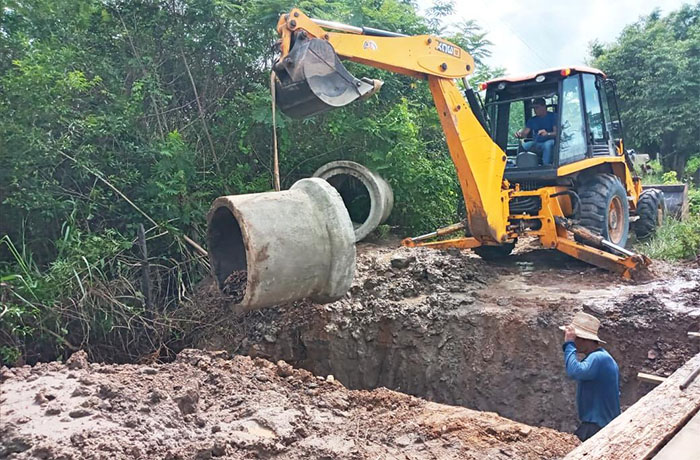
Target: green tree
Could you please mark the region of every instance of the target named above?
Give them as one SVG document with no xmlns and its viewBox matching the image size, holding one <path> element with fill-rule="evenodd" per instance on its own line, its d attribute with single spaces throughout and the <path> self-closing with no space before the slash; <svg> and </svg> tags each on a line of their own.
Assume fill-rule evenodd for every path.
<svg viewBox="0 0 700 460">
<path fill-rule="evenodd" d="M 158 348 L 168 336 L 167 314 L 192 293 L 195 285 L 208 271 L 205 261 L 185 237 L 204 243 L 207 209 L 216 196 L 271 190 L 271 124 L 269 76 L 279 14 L 289 9 L 289 2 L 278 0 L 182 0 L 8 0 L 0 11 L 0 236 L 0 313 L 5 307 L 0 332 L 0 354 L 47 360 L 68 347 L 84 346 L 99 359 L 130 359 Z M 349 63 L 352 72 L 386 81 L 377 97 L 306 121 L 291 120 L 278 113 L 282 186 L 308 176 L 323 163 L 335 159 L 353 159 L 381 172 L 394 186 L 396 201 L 390 223 L 403 235 L 451 223 L 456 219 L 459 189 L 430 93 L 425 82 Z M 415 34 L 438 33 L 441 15 L 452 7 L 448 1 L 426 17 L 417 13 L 412 2 L 403 0 L 302 0 L 296 4 L 312 16 Z M 154 296 L 148 301 L 140 284 L 141 252 L 135 243 L 138 226 L 145 225 Z M 472 23 L 455 31 L 457 41 L 480 57 L 487 55 L 489 45 L 482 32 Z"/>
<path fill-rule="evenodd" d="M 606 44 L 594 43 L 591 47 L 592 63 L 618 82 L 621 110 L 628 146 L 652 153 L 658 152 L 665 170 L 675 170 L 681 178 L 689 158 L 700 156 L 698 141 L 700 137 L 700 59 L 700 3 L 685 5 L 663 17 L 657 11 L 626 27 L 614 43 Z"/>
</svg>

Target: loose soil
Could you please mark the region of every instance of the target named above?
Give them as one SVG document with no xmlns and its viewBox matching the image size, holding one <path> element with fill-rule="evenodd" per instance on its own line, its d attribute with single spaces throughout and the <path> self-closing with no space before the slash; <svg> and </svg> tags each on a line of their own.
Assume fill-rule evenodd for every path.
<svg viewBox="0 0 700 460">
<path fill-rule="evenodd" d="M 221 290 L 223 294 L 229 296 L 231 301 L 234 303 L 240 303 L 245 297 L 247 278 L 247 270 L 240 270 L 238 271 L 234 271 L 225 279 Z"/>
<path fill-rule="evenodd" d="M 183 350 L 173 363 L 149 366 L 88 364 L 83 351 L 73 355 L 67 364 L 52 363 L 1 370 L 2 396 L 0 432 L 0 458 L 89 459 L 161 458 L 166 459 L 250 458 L 291 459 L 500 459 L 513 458 L 526 459 L 561 458 L 579 443 L 574 436 L 549 429 L 532 427 L 505 419 L 497 415 L 437 404 L 385 389 L 370 391 L 349 391 L 332 377 L 316 377 L 307 371 L 294 369 L 288 363 L 238 356 L 228 359 L 226 353 Z"/>
<path fill-rule="evenodd" d="M 519 246 L 520 252 L 498 264 L 488 263 L 467 251 L 393 248 L 364 244 L 358 246 L 357 274 L 347 297 L 323 306 L 306 301 L 242 315 L 235 315 L 235 305 L 211 283 L 205 283 L 186 315 L 201 325 L 190 338 L 197 347 L 286 361 L 320 375 L 332 374 L 350 389 L 386 387 L 433 401 L 493 412 L 520 422 L 572 432 L 576 427 L 575 384 L 564 373 L 561 347 L 563 334 L 558 327 L 569 322 L 576 311 L 585 311 L 602 319 L 601 336 L 620 367 L 623 408 L 632 404 L 654 387 L 637 380 L 638 371 L 667 376 L 700 350 L 700 344 L 687 339 L 687 332 L 700 329 L 700 269 L 655 262 L 655 281 L 637 285 L 551 250 L 537 249 L 532 243 Z"/>
<path fill-rule="evenodd" d="M 576 311 L 590 312 L 602 320 L 601 335 L 620 367 L 623 409 L 654 388 L 635 379 L 638 371 L 666 376 L 700 350 L 700 344 L 687 339 L 686 332 L 700 330 L 700 267 L 655 263 L 656 281 L 633 284 L 555 252 L 540 249 L 530 243 L 501 263 L 488 263 L 467 251 L 394 248 L 369 244 L 358 245 L 357 274 L 346 297 L 324 306 L 307 301 L 241 314 L 236 311 L 241 293 L 236 280 L 228 284 L 235 287 L 222 294 L 214 280 L 205 280 L 191 302 L 179 311 L 184 324 L 191 324 L 182 343 L 211 351 L 183 350 L 172 363 L 145 365 L 89 364 L 83 353 L 77 353 L 66 363 L 45 363 L 0 371 L 0 458 L 310 458 L 314 459 L 561 458 L 579 443 L 570 433 L 576 425 L 575 384 L 565 376 L 561 349 L 562 333 L 557 327 L 568 322 Z"/>
</svg>

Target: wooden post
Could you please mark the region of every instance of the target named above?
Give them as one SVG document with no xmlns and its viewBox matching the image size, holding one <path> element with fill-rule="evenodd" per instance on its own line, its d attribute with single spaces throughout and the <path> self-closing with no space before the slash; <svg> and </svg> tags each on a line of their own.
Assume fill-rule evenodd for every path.
<svg viewBox="0 0 700 460">
<path fill-rule="evenodd" d="M 272 70 L 270 78 L 270 86 L 272 105 L 272 116 L 273 138 L 273 184 L 275 191 L 280 191 L 281 189 L 279 169 L 278 144 L 276 126 L 276 106 L 275 83 L 275 72 Z"/>
<path fill-rule="evenodd" d="M 141 272 L 141 288 L 144 299 L 145 308 L 149 314 L 153 311 L 152 300 L 153 302 L 152 292 L 152 288 L 150 276 L 150 268 L 148 260 L 148 255 L 146 242 L 145 231 L 143 224 L 139 224 L 138 231 L 138 242 L 142 253 Z"/>
</svg>

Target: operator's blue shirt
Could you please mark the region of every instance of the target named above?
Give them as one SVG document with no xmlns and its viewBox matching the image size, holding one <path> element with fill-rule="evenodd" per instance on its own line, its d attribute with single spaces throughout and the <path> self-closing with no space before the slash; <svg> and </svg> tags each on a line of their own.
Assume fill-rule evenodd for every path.
<svg viewBox="0 0 700 460">
<path fill-rule="evenodd" d="M 557 121 L 557 115 L 553 112 L 548 112 L 545 116 L 541 117 L 535 116 L 529 119 L 526 124 L 526 127 L 530 129 L 535 142 L 543 142 L 550 139 L 554 139 L 552 136 L 540 136 L 537 134 L 539 130 L 543 129 L 551 133 L 553 131 Z"/>
<path fill-rule="evenodd" d="M 617 364 L 610 354 L 602 348 L 597 349 L 589 354 L 581 361 L 577 361 L 575 342 L 567 341 L 563 346 L 566 372 L 569 377 L 577 381 L 577 404 L 579 419 L 583 422 L 590 422 L 602 427 L 606 425 L 620 413 L 619 390 L 619 369 Z"/>
</svg>

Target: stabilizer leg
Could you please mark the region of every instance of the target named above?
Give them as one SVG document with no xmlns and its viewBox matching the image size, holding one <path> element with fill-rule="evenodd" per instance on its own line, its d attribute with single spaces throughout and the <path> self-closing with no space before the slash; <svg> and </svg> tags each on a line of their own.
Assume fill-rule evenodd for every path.
<svg viewBox="0 0 700 460">
<path fill-rule="evenodd" d="M 455 233 L 463 230 L 467 227 L 463 221 L 449 226 L 441 228 L 433 232 L 415 237 L 402 239 L 401 245 L 405 247 L 427 247 L 435 249 L 445 249 L 450 248 L 469 249 L 481 246 L 481 242 L 475 238 L 471 237 L 463 237 L 446 240 L 426 242 L 427 240 Z"/>
<path fill-rule="evenodd" d="M 624 279 L 638 279 L 648 273 L 647 268 L 651 263 L 650 259 L 643 255 L 634 253 L 624 248 L 618 246 L 591 232 L 583 227 L 576 225 L 568 219 L 556 216 L 555 220 L 556 224 L 573 233 L 588 244 L 579 243 L 568 238 L 558 237 L 555 245 L 556 249 L 578 259 L 605 269 L 621 274 Z M 597 248 L 593 245 L 617 251 L 624 255 L 617 255 Z"/>
</svg>

